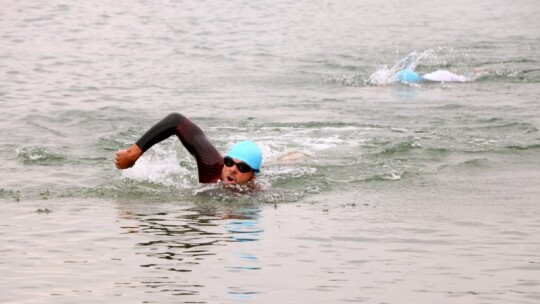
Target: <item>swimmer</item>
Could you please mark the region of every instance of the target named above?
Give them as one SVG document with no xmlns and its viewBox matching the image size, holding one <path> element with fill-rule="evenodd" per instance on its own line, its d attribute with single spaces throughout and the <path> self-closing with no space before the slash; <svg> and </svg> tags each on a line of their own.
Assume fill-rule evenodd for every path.
<svg viewBox="0 0 540 304">
<path fill-rule="evenodd" d="M 419 83 L 424 81 L 441 82 L 467 82 L 472 81 L 466 77 L 462 75 L 458 75 L 448 71 L 442 70 L 438 70 L 434 72 L 425 74 L 421 76 L 412 69 L 405 69 L 396 73 L 394 76 L 397 81 L 404 83 Z"/>
<path fill-rule="evenodd" d="M 140 156 L 151 147 L 173 135 L 177 136 L 189 153 L 195 157 L 198 169 L 198 178 L 200 183 L 216 183 L 221 182 L 228 186 L 241 185 L 254 186 L 255 179 L 260 171 L 262 162 L 262 153 L 258 145 L 250 141 L 244 141 L 234 144 L 224 157 L 216 149 L 198 126 L 179 113 L 171 113 L 152 127 L 134 144 L 127 149 L 116 151 L 115 164 L 118 169 L 126 169 L 132 167 Z"/>
</svg>

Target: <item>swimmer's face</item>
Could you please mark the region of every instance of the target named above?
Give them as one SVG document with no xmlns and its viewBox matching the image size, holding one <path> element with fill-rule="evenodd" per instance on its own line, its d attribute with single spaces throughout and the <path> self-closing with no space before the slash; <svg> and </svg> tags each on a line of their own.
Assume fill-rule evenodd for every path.
<svg viewBox="0 0 540 304">
<path fill-rule="evenodd" d="M 255 173 L 253 171 L 249 171 L 244 173 L 239 171 L 236 164 L 230 166 L 224 165 L 222 170 L 221 179 L 223 183 L 227 185 L 244 184 L 256 179 Z M 232 160 L 236 163 L 242 163 L 237 158 Z"/>
</svg>

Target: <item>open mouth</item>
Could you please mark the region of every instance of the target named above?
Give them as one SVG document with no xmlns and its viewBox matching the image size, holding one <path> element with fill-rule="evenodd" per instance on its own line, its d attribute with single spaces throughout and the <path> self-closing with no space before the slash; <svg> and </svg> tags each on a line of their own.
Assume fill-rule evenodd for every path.
<svg viewBox="0 0 540 304">
<path fill-rule="evenodd" d="M 234 182 L 234 180 L 232 176 L 227 176 L 226 180 L 229 184 L 230 183 Z"/>
</svg>

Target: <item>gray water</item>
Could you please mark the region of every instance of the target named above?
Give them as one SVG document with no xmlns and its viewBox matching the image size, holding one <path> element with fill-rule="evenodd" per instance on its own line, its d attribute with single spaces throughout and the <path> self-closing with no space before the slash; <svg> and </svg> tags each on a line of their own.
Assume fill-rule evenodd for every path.
<svg viewBox="0 0 540 304">
<path fill-rule="evenodd" d="M 429 1 L 93 1 L 87 2 L 45 1 L 5 1 L 0 9 L 0 160 L 2 172 L 0 183 L 0 303 L 538 303 L 540 299 L 540 187 L 540 133 L 540 7 L 536 1 L 458 1 L 439 3 Z M 174 137 L 150 149 L 131 170 L 117 171 L 113 163 L 115 150 L 130 146 L 148 127 L 172 111 L 182 113 L 198 124 L 221 152 L 242 138 L 259 142 L 264 154 L 263 170 L 258 180 L 265 191 L 249 195 L 228 192 L 217 185 L 198 185 L 195 162 Z M 442 68 L 468 77 L 471 82 L 409 85 L 392 82 L 391 72 L 405 64 L 425 74 Z"/>
</svg>

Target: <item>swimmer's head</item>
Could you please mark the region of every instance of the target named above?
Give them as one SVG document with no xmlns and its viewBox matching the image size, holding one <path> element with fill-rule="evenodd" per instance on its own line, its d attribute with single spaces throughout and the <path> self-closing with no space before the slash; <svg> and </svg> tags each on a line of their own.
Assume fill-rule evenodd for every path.
<svg viewBox="0 0 540 304">
<path fill-rule="evenodd" d="M 234 144 L 227 153 L 226 156 L 232 158 L 236 159 L 245 163 L 251 167 L 256 175 L 260 170 L 262 162 L 262 153 L 260 149 L 257 144 L 251 141 L 244 141 Z"/>
<path fill-rule="evenodd" d="M 395 76 L 396 80 L 403 83 L 419 83 L 424 79 L 418 74 L 410 69 L 405 69 L 396 73 Z"/>
</svg>

